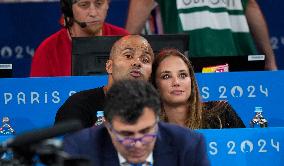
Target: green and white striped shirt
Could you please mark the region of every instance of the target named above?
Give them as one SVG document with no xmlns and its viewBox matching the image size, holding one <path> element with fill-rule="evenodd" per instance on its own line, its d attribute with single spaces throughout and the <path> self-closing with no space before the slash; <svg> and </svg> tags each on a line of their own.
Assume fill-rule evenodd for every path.
<svg viewBox="0 0 284 166">
<path fill-rule="evenodd" d="M 256 51 L 244 12 L 247 5 L 247 0 L 159 0 L 162 14 L 165 33 L 188 33 L 190 36 L 189 50 L 190 56 L 230 56 L 243 55 L 256 54 Z"/>
</svg>

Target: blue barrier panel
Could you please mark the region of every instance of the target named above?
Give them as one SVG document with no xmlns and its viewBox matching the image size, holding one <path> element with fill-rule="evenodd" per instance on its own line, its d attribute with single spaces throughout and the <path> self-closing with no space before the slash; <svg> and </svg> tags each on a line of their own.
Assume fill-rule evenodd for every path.
<svg viewBox="0 0 284 166">
<path fill-rule="evenodd" d="M 259 106 L 263 107 L 263 112 L 264 116 L 268 119 L 269 123 L 268 125 L 273 127 L 282 126 L 284 125 L 284 113 L 282 109 L 284 86 L 284 71 L 267 72 L 238 72 L 220 73 L 198 74 L 197 75 L 198 82 L 200 91 L 202 96 L 205 101 L 210 100 L 228 100 L 231 105 L 233 106 L 244 122 L 247 127 L 250 121 L 254 115 L 254 107 Z"/>
<path fill-rule="evenodd" d="M 65 77 L 43 78 L 20 78 L 0 79 L 0 119 L 4 116 L 9 116 L 13 125 L 17 133 L 30 129 L 48 126 L 53 124 L 56 111 L 71 94 L 84 89 L 88 89 L 104 85 L 107 81 L 107 76 L 95 76 L 93 77 Z M 284 71 L 267 72 L 241 72 L 223 73 L 197 74 L 197 77 L 201 94 L 204 100 L 227 100 L 230 102 L 247 126 L 254 115 L 254 106 L 263 106 L 263 114 L 268 120 L 269 126 L 274 127 L 284 126 L 284 111 L 281 110 L 283 101 L 282 97 L 284 90 Z"/>
<path fill-rule="evenodd" d="M 107 76 L 97 76 L 95 77 L 71 77 L 37 78 L 14 78 L 0 79 L 0 104 L 0 119 L 4 116 L 8 116 L 10 118 L 11 124 L 17 133 L 21 133 L 21 132 L 35 128 L 47 127 L 53 124 L 55 115 L 57 110 L 64 102 L 68 97 L 78 91 L 86 89 L 90 89 L 94 87 L 98 87 L 106 84 L 107 80 Z"/>
<path fill-rule="evenodd" d="M 284 139 L 284 128 L 279 128 L 263 128 L 245 129 L 232 129 L 212 130 L 199 130 L 197 131 L 203 134 L 206 140 L 207 150 L 208 156 L 212 166 L 217 166 L 221 165 L 226 166 L 250 166 L 254 165 L 259 166 L 263 165 L 282 166 L 284 163 L 284 153 L 283 149 Z M 0 136 L 0 143 L 6 140 L 12 136 Z"/>
<path fill-rule="evenodd" d="M 284 128 L 272 127 L 274 128 L 255 129 L 237 129 L 207 130 L 199 130 L 199 132 L 203 133 L 205 136 L 207 147 L 208 155 L 211 162 L 212 166 L 217 166 L 221 165 L 228 166 L 262 166 L 266 165 L 281 166 L 284 164 L 284 152 L 283 148 L 284 140 Z"/>
</svg>

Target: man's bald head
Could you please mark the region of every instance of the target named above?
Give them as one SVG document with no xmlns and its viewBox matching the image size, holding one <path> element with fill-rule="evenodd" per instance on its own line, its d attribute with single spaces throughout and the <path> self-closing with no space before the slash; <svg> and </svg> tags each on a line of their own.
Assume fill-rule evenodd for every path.
<svg viewBox="0 0 284 166">
<path fill-rule="evenodd" d="M 147 40 L 143 37 L 139 35 L 128 35 L 126 36 L 125 36 L 116 41 L 112 47 L 110 54 L 110 59 L 113 59 L 114 56 L 119 54 L 121 50 L 129 48 L 143 49 L 149 53 L 154 60 L 154 54 L 152 48 Z"/>
</svg>

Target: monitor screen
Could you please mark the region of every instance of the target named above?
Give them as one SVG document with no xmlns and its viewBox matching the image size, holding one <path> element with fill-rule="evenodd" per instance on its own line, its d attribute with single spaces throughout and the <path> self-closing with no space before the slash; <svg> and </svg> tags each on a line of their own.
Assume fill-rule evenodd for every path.
<svg viewBox="0 0 284 166">
<path fill-rule="evenodd" d="M 72 38 L 72 75 L 79 76 L 106 74 L 105 65 L 106 61 L 108 60 L 111 48 L 115 41 L 122 37 L 120 36 L 99 36 L 97 37 L 76 37 Z M 265 55 L 245 55 L 243 56 L 225 56 L 203 57 L 189 57 L 192 63 L 195 72 L 201 72 L 203 67 L 208 67 L 212 66 L 228 64 L 229 68 L 229 71 L 253 71 L 264 70 L 265 60 Z M 189 41 L 189 36 L 185 34 L 180 34 L 176 35 L 146 35 L 144 36 L 149 42 L 153 49 L 154 53 L 156 53 L 164 48 L 176 48 L 187 55 L 188 51 Z"/>
<path fill-rule="evenodd" d="M 11 78 L 12 76 L 12 64 L 0 64 L 0 78 Z"/>
<path fill-rule="evenodd" d="M 122 37 L 120 36 L 100 36 L 96 37 L 76 37 L 72 38 L 72 75 L 81 76 L 91 75 L 106 74 L 105 65 L 106 61 L 108 60 L 111 48 L 115 41 Z M 149 42 L 155 54 L 159 51 L 164 48 L 176 48 L 182 52 L 188 51 L 189 39 L 189 35 L 180 34 L 178 35 L 146 35 L 144 36 Z"/>
<path fill-rule="evenodd" d="M 246 55 L 242 56 L 227 56 L 207 57 L 189 57 L 192 63 L 195 72 L 202 72 L 203 67 L 208 67 L 228 64 L 230 73 L 231 72 L 236 71 L 259 71 L 264 70 L 265 64 L 265 56 L 263 55 Z"/>
</svg>

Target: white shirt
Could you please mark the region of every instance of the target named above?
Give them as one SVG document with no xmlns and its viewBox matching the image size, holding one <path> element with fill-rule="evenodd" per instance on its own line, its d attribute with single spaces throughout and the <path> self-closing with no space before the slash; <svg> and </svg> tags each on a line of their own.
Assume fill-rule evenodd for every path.
<svg viewBox="0 0 284 166">
<path fill-rule="evenodd" d="M 153 166 L 153 153 L 152 151 L 146 159 L 146 162 L 141 166 Z M 130 165 L 122 155 L 118 152 L 118 155 L 120 166 L 130 166 Z"/>
</svg>

